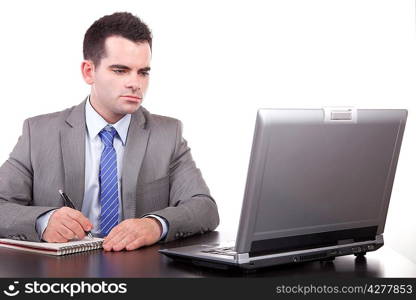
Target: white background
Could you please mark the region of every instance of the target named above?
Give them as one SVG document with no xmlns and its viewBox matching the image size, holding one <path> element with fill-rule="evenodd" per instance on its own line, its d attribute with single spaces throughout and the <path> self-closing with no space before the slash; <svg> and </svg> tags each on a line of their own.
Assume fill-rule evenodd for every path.
<svg viewBox="0 0 416 300">
<path fill-rule="evenodd" d="M 100 1 L 0 1 L 0 56 L 1 60 L 0 125 L 1 130 L 0 161 L 5 161 L 20 135 L 23 120 L 28 117 L 60 110 L 80 103 L 89 92 L 89 87 L 82 81 L 80 70 L 83 36 L 88 27 L 101 16 L 118 11 L 129 11 L 141 17 L 150 27 L 154 36 L 151 83 L 144 105 L 150 112 L 180 118 L 184 124 L 184 135 L 219 207 L 221 220 L 220 230 L 231 232 L 237 228 L 244 188 L 256 112 L 257 108 L 270 107 L 319 108 L 325 106 L 355 106 L 359 108 L 408 108 L 409 116 L 390 205 L 385 234 L 386 243 L 416 261 L 416 229 L 414 195 L 415 177 L 416 129 L 415 110 L 416 83 L 415 2 L 408 0 L 361 0 L 207 1 Z"/>
</svg>

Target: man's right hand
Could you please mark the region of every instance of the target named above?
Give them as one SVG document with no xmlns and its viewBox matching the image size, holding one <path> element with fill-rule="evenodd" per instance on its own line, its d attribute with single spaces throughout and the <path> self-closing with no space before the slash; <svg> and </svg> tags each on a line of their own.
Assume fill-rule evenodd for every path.
<svg viewBox="0 0 416 300">
<path fill-rule="evenodd" d="M 43 233 L 42 238 L 44 240 L 47 242 L 66 242 L 73 239 L 81 239 L 85 237 L 85 231 L 90 231 L 93 226 L 91 222 L 79 211 L 68 207 L 63 207 L 53 212 L 50 218 L 47 226 Z"/>
</svg>

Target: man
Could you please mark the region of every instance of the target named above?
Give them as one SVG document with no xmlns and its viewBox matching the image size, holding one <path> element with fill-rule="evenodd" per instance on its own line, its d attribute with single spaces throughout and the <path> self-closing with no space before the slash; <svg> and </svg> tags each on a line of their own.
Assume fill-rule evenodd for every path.
<svg viewBox="0 0 416 300">
<path fill-rule="evenodd" d="M 84 38 L 84 60 L 81 66 L 83 78 L 91 87 L 91 95 L 79 105 L 60 112 L 38 116 L 24 121 L 23 132 L 9 158 L 0 168 L 0 236 L 25 240 L 56 242 L 65 242 L 75 238 L 83 238 L 89 230 L 95 235 L 104 237 L 103 249 L 110 251 L 131 250 L 156 243 L 160 240 L 167 241 L 215 229 L 219 222 L 217 207 L 199 171 L 196 167 L 186 142 L 182 137 L 182 127 L 179 120 L 151 114 L 141 106 L 148 86 L 151 56 L 152 37 L 149 29 L 140 19 L 128 13 L 116 13 L 97 20 L 87 31 Z M 59 192 L 61 188 L 72 200 L 76 209 L 64 207 Z"/>
</svg>

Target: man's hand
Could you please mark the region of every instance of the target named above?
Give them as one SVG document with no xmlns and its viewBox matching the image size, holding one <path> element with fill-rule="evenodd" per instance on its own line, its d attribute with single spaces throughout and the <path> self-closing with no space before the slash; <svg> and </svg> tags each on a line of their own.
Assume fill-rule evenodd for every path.
<svg viewBox="0 0 416 300">
<path fill-rule="evenodd" d="M 133 250 L 145 246 L 151 245 L 159 241 L 162 231 L 162 227 L 158 220 L 150 217 L 135 219 L 128 219 L 123 221 L 112 229 L 108 235 L 104 240 L 103 247 L 105 251 L 120 251 L 124 249 L 129 250 Z"/>
<path fill-rule="evenodd" d="M 42 236 L 42 239 L 48 242 L 66 242 L 72 239 L 81 239 L 85 237 L 85 231 L 90 231 L 93 226 L 89 220 L 79 211 L 68 207 L 63 207 L 58 209 L 51 215 L 47 226 Z"/>
</svg>

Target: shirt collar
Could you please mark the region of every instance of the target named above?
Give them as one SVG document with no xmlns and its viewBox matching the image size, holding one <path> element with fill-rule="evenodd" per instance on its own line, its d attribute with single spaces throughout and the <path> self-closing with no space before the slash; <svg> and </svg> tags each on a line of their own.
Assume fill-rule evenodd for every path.
<svg viewBox="0 0 416 300">
<path fill-rule="evenodd" d="M 85 107 L 86 123 L 87 128 L 90 138 L 95 138 L 104 127 L 108 125 L 108 124 L 95 110 L 90 103 L 90 97 L 88 97 Z M 131 114 L 126 114 L 124 117 L 114 124 L 109 124 L 115 128 L 124 146 L 126 144 L 127 134 L 129 126 L 131 119 Z"/>
</svg>

